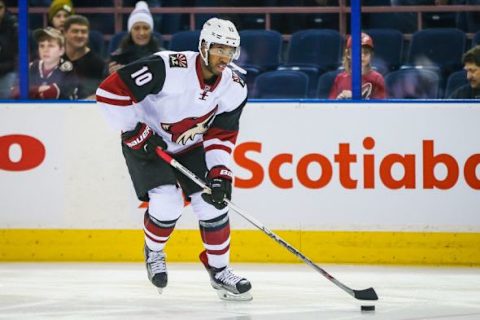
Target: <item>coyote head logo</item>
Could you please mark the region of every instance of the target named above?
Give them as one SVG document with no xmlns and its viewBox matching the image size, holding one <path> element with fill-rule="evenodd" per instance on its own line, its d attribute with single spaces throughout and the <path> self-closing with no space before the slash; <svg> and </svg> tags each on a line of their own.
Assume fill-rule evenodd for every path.
<svg viewBox="0 0 480 320">
<path fill-rule="evenodd" d="M 195 135 L 202 134 L 207 131 L 216 113 L 218 106 L 215 106 L 215 108 L 206 114 L 202 116 L 198 117 L 190 117 L 174 123 L 161 123 L 161 128 L 172 135 L 172 139 L 175 143 L 184 145 L 190 140 L 194 140 Z"/>
<path fill-rule="evenodd" d="M 369 99 L 372 93 L 373 87 L 372 83 L 368 82 L 362 85 L 362 98 L 367 99 Z"/>
</svg>

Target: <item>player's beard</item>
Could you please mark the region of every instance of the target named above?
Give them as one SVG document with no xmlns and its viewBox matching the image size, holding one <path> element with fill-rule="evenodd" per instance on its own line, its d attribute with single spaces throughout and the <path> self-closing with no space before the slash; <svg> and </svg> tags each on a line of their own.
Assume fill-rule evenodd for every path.
<svg viewBox="0 0 480 320">
<path fill-rule="evenodd" d="M 213 69 L 211 62 L 208 62 L 210 63 L 206 66 L 209 72 L 213 74 L 213 76 L 217 76 L 218 74 L 217 75 L 218 71 L 214 68 Z"/>
<path fill-rule="evenodd" d="M 213 74 L 214 78 L 216 76 L 218 76 L 222 73 L 220 72 L 216 69 L 216 65 L 215 68 L 210 60 L 210 56 L 208 59 L 208 63 L 209 62 L 207 66 L 206 66 L 208 71 Z"/>
</svg>

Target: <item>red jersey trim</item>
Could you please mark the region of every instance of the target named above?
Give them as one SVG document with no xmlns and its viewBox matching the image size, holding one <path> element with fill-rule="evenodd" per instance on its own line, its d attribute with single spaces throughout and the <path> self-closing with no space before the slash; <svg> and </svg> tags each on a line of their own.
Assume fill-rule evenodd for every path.
<svg viewBox="0 0 480 320">
<path fill-rule="evenodd" d="M 234 144 L 236 143 L 237 135 L 238 135 L 238 131 L 230 131 L 222 129 L 216 128 L 210 128 L 204 135 L 203 140 L 206 141 L 212 139 L 216 139 L 214 138 L 224 141 L 228 141 Z"/>
<path fill-rule="evenodd" d="M 205 152 L 207 152 L 213 150 L 222 150 L 228 152 L 230 154 L 232 153 L 232 149 L 229 147 L 223 145 L 215 144 L 207 147 L 205 147 Z"/>
<path fill-rule="evenodd" d="M 112 94 L 122 96 L 128 96 L 131 100 L 127 100 L 119 99 L 109 98 L 97 95 L 97 101 L 103 102 L 114 105 L 121 106 L 127 106 L 137 102 L 130 90 L 120 77 L 117 72 L 115 72 L 109 76 L 101 83 L 99 88 L 104 90 Z"/>
<path fill-rule="evenodd" d="M 200 88 L 203 90 L 205 90 L 206 84 L 204 83 L 203 74 L 202 76 L 201 60 L 200 62 L 201 57 L 199 53 L 196 58 L 196 69 L 197 77 L 199 81 Z M 222 74 L 220 74 L 217 78 L 214 84 L 211 86 L 210 87 L 209 91 L 212 92 L 213 92 L 219 83 L 222 77 Z"/>
</svg>

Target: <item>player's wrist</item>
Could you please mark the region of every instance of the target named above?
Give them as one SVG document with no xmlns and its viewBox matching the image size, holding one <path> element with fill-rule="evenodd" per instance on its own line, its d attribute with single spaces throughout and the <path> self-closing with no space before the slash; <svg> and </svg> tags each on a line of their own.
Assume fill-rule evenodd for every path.
<svg viewBox="0 0 480 320">
<path fill-rule="evenodd" d="M 231 182 L 233 179 L 233 174 L 231 170 L 225 166 L 223 165 L 219 165 L 212 167 L 209 171 L 207 177 L 210 180 L 217 179 L 221 179 L 226 180 Z"/>
<path fill-rule="evenodd" d="M 153 130 L 145 123 L 139 122 L 133 130 L 122 133 L 122 140 L 125 145 L 133 150 L 137 150 L 142 149 L 146 142 L 153 134 Z"/>
</svg>

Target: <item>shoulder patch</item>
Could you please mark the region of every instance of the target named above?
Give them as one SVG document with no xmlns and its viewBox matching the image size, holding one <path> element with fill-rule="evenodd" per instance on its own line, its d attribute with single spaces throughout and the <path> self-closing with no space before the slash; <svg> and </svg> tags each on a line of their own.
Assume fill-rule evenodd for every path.
<svg viewBox="0 0 480 320">
<path fill-rule="evenodd" d="M 174 54 L 170 54 L 169 57 L 169 66 L 172 68 L 176 67 L 179 68 L 186 68 L 188 67 L 187 60 L 186 56 L 183 54 L 178 53 Z"/>
<path fill-rule="evenodd" d="M 232 70 L 232 80 L 237 83 L 241 85 L 243 89 L 244 86 L 245 88 L 245 83 L 243 79 L 234 72 Z"/>
<path fill-rule="evenodd" d="M 69 61 L 63 61 L 65 62 L 61 63 L 60 68 L 59 66 L 60 71 L 64 72 L 68 72 L 73 70 L 73 64 Z"/>
</svg>

